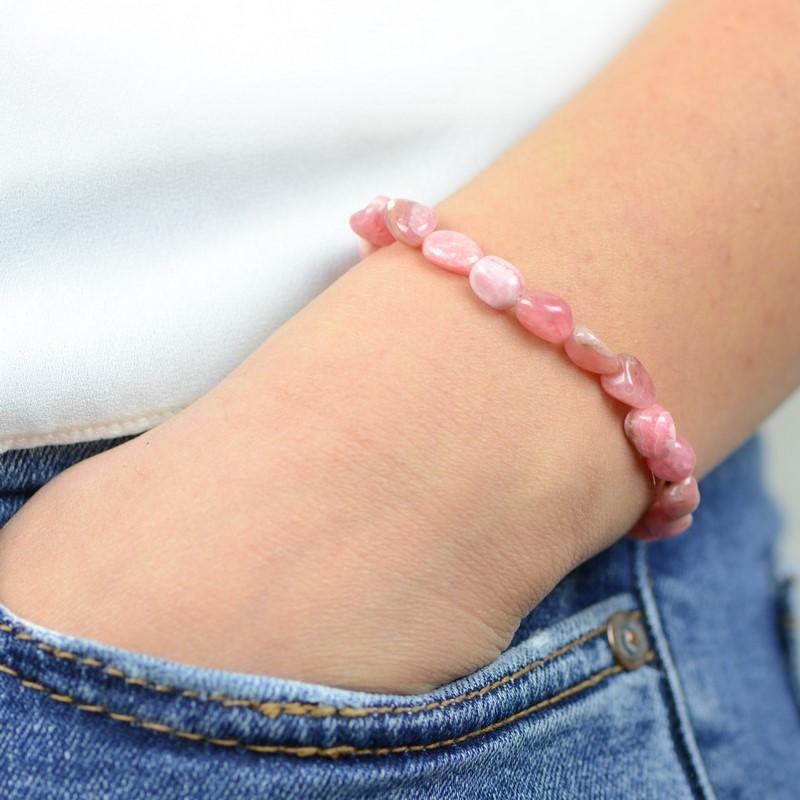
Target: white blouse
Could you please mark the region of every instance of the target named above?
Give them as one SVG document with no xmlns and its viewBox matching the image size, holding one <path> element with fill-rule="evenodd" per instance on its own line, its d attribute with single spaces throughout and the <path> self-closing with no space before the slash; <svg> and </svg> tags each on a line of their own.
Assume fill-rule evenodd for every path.
<svg viewBox="0 0 800 800">
<path fill-rule="evenodd" d="M 59 3 L 1 0 L 0 49 L 0 451 L 137 433 L 165 419 L 209 390 L 277 328 L 359 259 L 357 241 L 348 226 L 348 216 L 379 192 L 435 204 L 483 169 L 597 72 L 663 6 L 663 0 L 509 0 L 505 2 L 321 0 L 218 2 L 192 0 Z"/>
</svg>

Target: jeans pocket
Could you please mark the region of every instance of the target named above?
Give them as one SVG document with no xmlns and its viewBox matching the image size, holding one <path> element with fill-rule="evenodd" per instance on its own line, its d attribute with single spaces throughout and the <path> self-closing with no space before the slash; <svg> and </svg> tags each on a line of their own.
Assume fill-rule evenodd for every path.
<svg viewBox="0 0 800 800">
<path fill-rule="evenodd" d="M 693 797 L 676 753 L 664 682 L 634 595 L 622 592 L 528 635 L 484 668 L 421 696 L 381 695 L 271 677 L 205 669 L 158 659 L 54 632 L 0 610 L 0 793 L 4 797 L 248 798 L 449 797 Z"/>
</svg>

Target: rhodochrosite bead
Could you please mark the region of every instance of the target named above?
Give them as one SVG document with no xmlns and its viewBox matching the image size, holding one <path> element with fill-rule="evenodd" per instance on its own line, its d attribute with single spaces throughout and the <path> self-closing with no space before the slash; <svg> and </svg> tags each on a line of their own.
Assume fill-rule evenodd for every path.
<svg viewBox="0 0 800 800">
<path fill-rule="evenodd" d="M 642 409 L 635 408 L 627 413 L 624 423 L 624 429 L 626 434 L 641 455 L 647 458 L 665 458 L 676 441 L 676 428 L 671 414 L 657 403 Z"/>
<path fill-rule="evenodd" d="M 390 199 L 386 205 L 385 212 L 386 223 L 390 232 L 397 240 L 414 247 L 419 246 L 425 237 L 435 229 L 437 224 L 437 218 L 432 209 L 424 205 L 408 199 L 398 198 L 400 199 Z"/>
<path fill-rule="evenodd" d="M 500 310 L 508 309 L 515 304 L 524 287 L 524 278 L 513 264 L 497 256 L 483 256 L 471 268 L 469 274 L 469 284 L 478 297 L 493 308 Z"/>
<path fill-rule="evenodd" d="M 667 456 L 661 459 L 648 459 L 647 464 L 655 476 L 664 480 L 672 482 L 682 481 L 690 476 L 696 464 L 696 457 L 692 447 L 684 437 L 678 436 Z"/>
<path fill-rule="evenodd" d="M 606 393 L 618 400 L 630 406 L 638 408 L 645 408 L 653 404 L 656 398 L 655 386 L 650 376 L 642 364 L 634 355 L 622 353 L 618 356 L 620 363 L 620 368 L 618 372 L 601 376 L 601 384 Z"/>
<path fill-rule="evenodd" d="M 519 298 L 515 307 L 515 314 L 522 325 L 527 329 L 543 340 L 554 343 L 564 342 L 570 334 L 573 326 L 572 313 L 569 304 L 559 296 L 552 294 L 540 292 L 523 292 Z"/>
<path fill-rule="evenodd" d="M 472 266 L 484 256 L 483 252 L 476 242 L 462 233 L 446 230 L 436 230 L 426 236 L 422 244 L 422 254 L 430 261 L 436 265 L 453 272 L 464 275 L 468 275 Z"/>
<path fill-rule="evenodd" d="M 672 538 L 684 532 L 691 526 L 694 516 L 690 513 L 675 520 L 669 521 L 653 517 L 648 512 L 642 520 L 627 534 L 632 538 L 643 540 L 651 540 Z"/>
<path fill-rule="evenodd" d="M 620 370 L 620 363 L 618 358 L 594 333 L 584 326 L 576 325 L 569 336 L 564 342 L 565 351 L 570 360 L 578 366 L 588 371 L 599 374 L 611 374 Z"/>
<path fill-rule="evenodd" d="M 387 196 L 379 195 L 374 198 L 362 209 L 351 215 L 349 222 L 350 226 L 353 231 L 375 247 L 379 248 L 390 244 L 394 241 L 394 237 L 387 227 L 385 212 L 386 206 L 389 201 Z"/>
<path fill-rule="evenodd" d="M 660 494 L 657 500 L 648 513 L 655 516 L 660 516 L 665 520 L 672 521 L 695 511 L 699 505 L 700 499 L 699 487 L 696 478 L 690 475 L 682 481 L 666 485 Z"/>
</svg>

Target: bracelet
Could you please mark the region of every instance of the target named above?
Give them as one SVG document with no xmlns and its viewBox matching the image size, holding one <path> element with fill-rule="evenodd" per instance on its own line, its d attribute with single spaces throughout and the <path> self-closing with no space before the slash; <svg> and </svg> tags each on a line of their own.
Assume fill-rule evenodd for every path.
<svg viewBox="0 0 800 800">
<path fill-rule="evenodd" d="M 571 308 L 565 300 L 556 295 L 526 289 L 522 275 L 514 265 L 499 256 L 485 255 L 477 243 L 459 231 L 437 230 L 437 217 L 431 208 L 411 200 L 378 195 L 350 217 L 350 228 L 362 238 L 362 255 L 397 241 L 419 249 L 429 262 L 448 271 L 466 276 L 476 296 L 493 308 L 503 311 L 511 309 L 524 328 L 545 341 L 562 345 L 569 360 L 582 369 L 600 376 L 601 387 L 610 396 L 630 407 L 624 421 L 624 432 L 651 472 L 655 488 L 655 501 L 626 536 L 641 540 L 654 540 L 674 537 L 689 529 L 700 498 L 698 485 L 693 473 L 697 458 L 689 442 L 678 434 L 671 414 L 657 403 L 654 382 L 643 365 L 633 354 L 613 352 L 585 326 L 573 324 Z"/>
</svg>

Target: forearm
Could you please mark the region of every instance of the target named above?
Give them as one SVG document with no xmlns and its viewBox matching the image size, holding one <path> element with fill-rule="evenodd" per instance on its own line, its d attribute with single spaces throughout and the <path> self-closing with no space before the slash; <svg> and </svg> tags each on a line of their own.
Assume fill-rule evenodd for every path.
<svg viewBox="0 0 800 800">
<path fill-rule="evenodd" d="M 677 2 L 585 91 L 458 193 L 437 207 L 444 216 L 520 266 L 531 283 L 568 296 L 577 315 L 613 346 L 639 354 L 656 378 L 660 396 L 698 450 L 698 471 L 703 474 L 736 446 L 800 382 L 800 47 L 800 6 L 791 2 Z"/>
</svg>

